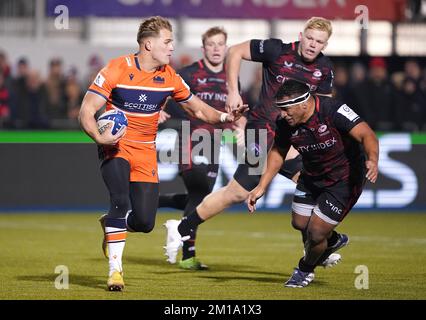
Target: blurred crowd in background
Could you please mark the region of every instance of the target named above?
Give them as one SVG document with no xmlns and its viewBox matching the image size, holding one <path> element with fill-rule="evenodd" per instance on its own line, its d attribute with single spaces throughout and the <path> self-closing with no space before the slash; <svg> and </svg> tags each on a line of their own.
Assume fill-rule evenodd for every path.
<svg viewBox="0 0 426 320">
<path fill-rule="evenodd" d="M 56 57 L 50 60 L 47 78 L 42 78 L 40 71 L 32 66 L 27 58 L 23 57 L 19 59 L 16 66 L 11 66 L 8 62 L 8 57 L 0 50 L 0 128 L 11 129 L 69 129 L 78 128 L 78 116 L 80 105 L 87 88 L 102 67 L 104 63 L 98 56 L 92 56 L 88 62 L 86 73 L 82 78 L 79 74 L 80 71 L 73 67 L 68 70 L 64 70 L 63 61 Z"/>
<path fill-rule="evenodd" d="M 397 63 L 391 58 L 373 57 L 355 58 L 347 57 L 343 59 L 331 57 L 334 64 L 334 96 L 354 108 L 376 131 L 398 131 L 413 132 L 426 131 L 426 67 L 423 60 L 412 58 L 400 58 Z M 106 62 L 101 57 L 94 55 L 87 60 L 87 70 L 78 70 L 72 67 L 65 71 L 63 60 L 57 57 L 50 59 L 47 78 L 41 78 L 39 70 L 31 65 L 30 61 L 25 57 L 20 58 L 15 66 L 10 65 L 7 55 L 0 48 L 0 129 L 78 129 L 78 114 L 81 101 L 89 85 Z M 250 106 L 255 105 L 260 88 L 262 74 L 260 65 L 249 80 L 250 86 L 243 91 L 243 98 Z M 191 62 L 187 57 L 181 56 L 172 65 L 177 69 Z M 174 117 L 183 117 L 182 111 L 175 108 L 167 109 Z"/>
</svg>

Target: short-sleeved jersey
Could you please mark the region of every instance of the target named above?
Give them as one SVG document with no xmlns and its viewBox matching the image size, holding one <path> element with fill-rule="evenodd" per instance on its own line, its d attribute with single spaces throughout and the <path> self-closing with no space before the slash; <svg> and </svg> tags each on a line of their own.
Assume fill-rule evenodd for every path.
<svg viewBox="0 0 426 320">
<path fill-rule="evenodd" d="M 184 102 L 190 99 L 192 95 L 188 87 L 181 77 L 177 74 L 173 68 L 167 65 L 158 68 L 153 72 L 147 72 L 141 69 L 138 56 L 137 54 L 131 54 L 111 60 L 108 65 L 101 70 L 88 90 L 101 96 L 107 101 L 106 106 L 107 110 L 115 108 L 124 112 L 128 119 L 128 126 L 126 135 L 123 139 L 131 141 L 144 142 L 154 142 L 158 129 L 158 121 L 159 113 L 167 98 L 170 96 L 178 102 Z"/>
<path fill-rule="evenodd" d="M 250 44 L 251 60 L 263 63 L 263 74 L 261 90 L 257 105 L 251 109 L 251 118 L 274 122 L 279 115 L 279 111 L 274 106 L 274 98 L 279 88 L 286 80 L 291 79 L 306 83 L 310 86 L 312 92 L 323 94 L 331 94 L 333 77 L 331 61 L 321 53 L 318 56 L 313 62 L 308 62 L 304 61 L 298 52 L 298 47 L 300 42 L 284 43 L 278 39 L 269 39 L 265 40 L 251 40 Z"/>
<path fill-rule="evenodd" d="M 193 94 L 209 105 L 222 112 L 225 112 L 225 104 L 227 96 L 226 73 L 225 67 L 219 72 L 214 72 L 208 68 L 202 59 L 188 66 L 183 68 L 178 71 L 179 74 L 189 86 Z M 215 129 L 231 128 L 232 124 L 228 123 L 212 125 L 189 115 L 187 117 L 191 122 L 191 130 L 202 128 L 211 132 Z"/>
<path fill-rule="evenodd" d="M 350 181 L 358 180 L 364 169 L 365 156 L 361 145 L 348 134 L 350 130 L 358 124 L 363 121 L 350 107 L 334 99 L 326 97 L 315 96 L 315 109 L 314 113 L 306 123 L 293 127 L 289 125 L 285 119 L 279 118 L 276 123 L 277 125 L 275 135 L 275 145 L 282 148 L 286 148 L 292 145 L 299 152 L 302 157 L 303 165 L 302 174 L 314 185 L 319 188 L 331 186 L 341 181 Z"/>
</svg>

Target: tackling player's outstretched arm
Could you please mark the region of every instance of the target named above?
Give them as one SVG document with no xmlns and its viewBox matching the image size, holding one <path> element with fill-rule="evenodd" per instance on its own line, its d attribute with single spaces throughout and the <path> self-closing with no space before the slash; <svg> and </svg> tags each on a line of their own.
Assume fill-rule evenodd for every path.
<svg viewBox="0 0 426 320">
<path fill-rule="evenodd" d="M 82 128 L 97 144 L 109 145 L 113 145 L 117 143 L 125 133 L 125 130 L 113 136 L 110 130 L 106 130 L 101 134 L 99 133 L 95 117 L 95 113 L 105 104 L 106 100 L 99 95 L 91 92 L 87 92 L 82 102 L 79 114 L 79 121 Z"/>
<path fill-rule="evenodd" d="M 247 204 L 248 208 L 250 212 L 254 212 L 256 209 L 256 200 L 263 196 L 268 186 L 272 180 L 278 173 L 280 169 L 284 163 L 284 160 L 289 149 L 289 146 L 284 149 L 276 145 L 275 144 L 268 153 L 266 169 L 262 175 L 258 185 L 251 191 L 248 197 Z"/>
<path fill-rule="evenodd" d="M 239 92 L 239 81 L 238 83 L 240 68 L 241 60 L 251 60 L 250 41 L 245 42 L 229 47 L 226 60 L 226 72 L 228 92 L 226 103 L 226 109 L 229 113 L 229 111 L 235 109 L 243 104 L 243 102 Z"/>
<path fill-rule="evenodd" d="M 378 173 L 379 144 L 376 136 L 374 132 L 368 125 L 366 122 L 361 122 L 351 129 L 349 133 L 352 137 L 363 145 L 365 152 L 367 156 L 366 165 L 367 170 L 366 177 L 370 182 L 375 183 L 377 179 Z"/>
<path fill-rule="evenodd" d="M 193 116 L 203 121 L 211 124 L 215 124 L 223 122 L 232 122 L 239 119 L 244 111 L 247 109 L 247 105 L 243 105 L 241 106 L 231 114 L 221 112 L 210 106 L 194 95 L 191 99 L 180 103 L 186 111 Z"/>
<path fill-rule="evenodd" d="M 193 95 L 191 99 L 180 103 L 186 112 L 187 112 L 192 116 L 210 124 L 215 124 L 223 122 L 231 122 L 234 120 L 232 116 L 226 113 L 221 112 L 211 107 L 204 102 L 199 98 L 197 96 Z"/>
</svg>

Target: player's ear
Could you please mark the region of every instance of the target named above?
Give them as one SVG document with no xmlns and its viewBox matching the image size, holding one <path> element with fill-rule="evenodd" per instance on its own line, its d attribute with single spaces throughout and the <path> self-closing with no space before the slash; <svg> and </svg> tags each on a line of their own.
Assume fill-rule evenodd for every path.
<svg viewBox="0 0 426 320">
<path fill-rule="evenodd" d="M 303 34 L 304 33 L 300 32 L 298 37 L 299 41 L 301 41 L 303 36 Z"/>
<path fill-rule="evenodd" d="M 147 40 L 144 44 L 145 49 L 148 51 L 150 51 L 152 48 L 152 44 L 150 40 Z"/>
</svg>

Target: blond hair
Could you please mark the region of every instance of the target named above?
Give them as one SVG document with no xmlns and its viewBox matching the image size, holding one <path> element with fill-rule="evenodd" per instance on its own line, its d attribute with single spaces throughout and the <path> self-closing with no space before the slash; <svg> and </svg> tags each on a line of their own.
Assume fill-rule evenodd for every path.
<svg viewBox="0 0 426 320">
<path fill-rule="evenodd" d="M 160 16 L 154 16 L 147 19 L 140 24 L 139 29 L 137 35 L 137 40 L 138 44 L 141 44 L 142 40 L 148 37 L 155 37 L 159 36 L 160 30 L 165 29 L 171 32 L 172 32 L 172 25 L 167 19 Z"/>
<path fill-rule="evenodd" d="M 331 21 L 321 17 L 312 17 L 305 23 L 304 32 L 309 29 L 313 29 L 327 32 L 329 38 L 332 34 L 332 28 Z"/>
<path fill-rule="evenodd" d="M 225 38 L 225 43 L 227 40 L 227 33 L 224 28 L 215 26 L 209 29 L 202 35 L 202 38 L 203 48 L 207 39 L 218 34 L 223 34 Z"/>
</svg>

